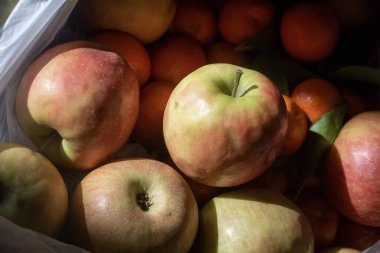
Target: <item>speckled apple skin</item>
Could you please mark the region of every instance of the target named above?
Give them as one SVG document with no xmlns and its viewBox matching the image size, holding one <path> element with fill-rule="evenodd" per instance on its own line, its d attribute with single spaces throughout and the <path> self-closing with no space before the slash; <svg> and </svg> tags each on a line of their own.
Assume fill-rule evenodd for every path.
<svg viewBox="0 0 380 253">
<path fill-rule="evenodd" d="M 276 86 L 264 75 L 256 71 L 229 64 L 210 64 L 196 70 L 183 79 L 172 92 L 165 109 L 163 125 L 165 142 L 172 159 L 181 171 L 191 178 L 201 183 L 212 186 L 225 187 L 240 185 L 262 174 L 277 157 L 287 129 L 287 113 L 284 101 Z M 232 97 L 231 93 L 238 67 L 243 71 L 236 97 Z"/>
<path fill-rule="evenodd" d="M 364 225 L 380 227 L 380 118 L 380 111 L 368 111 L 359 114 L 349 120 L 343 127 L 338 135 L 330 152 L 326 160 L 322 175 L 323 179 L 323 187 L 330 202 L 345 216 L 351 220 Z"/>
<path fill-rule="evenodd" d="M 45 155 L 57 165 L 82 170 L 92 168 L 103 162 L 119 150 L 129 137 L 137 120 L 139 101 L 139 91 L 137 79 L 128 64 L 116 53 L 103 50 L 97 44 L 83 41 L 74 41 L 51 48 L 44 53 L 29 66 L 22 79 L 16 96 L 16 116 L 21 127 L 26 134 L 36 145 L 39 151 Z"/>
</svg>

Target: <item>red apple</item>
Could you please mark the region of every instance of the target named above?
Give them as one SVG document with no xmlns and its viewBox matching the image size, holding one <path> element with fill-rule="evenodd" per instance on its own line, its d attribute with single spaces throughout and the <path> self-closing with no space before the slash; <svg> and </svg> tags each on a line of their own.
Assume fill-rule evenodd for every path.
<svg viewBox="0 0 380 253">
<path fill-rule="evenodd" d="M 217 63 L 201 67 L 186 76 L 175 88 L 170 96 L 164 113 L 163 128 L 164 137 L 167 148 L 174 162 L 182 172 L 194 180 L 207 185 L 222 187 L 234 186 L 248 182 L 263 173 L 277 157 L 287 129 L 287 113 L 284 101 L 276 86 L 265 76 L 257 71 L 229 64 Z"/>
<path fill-rule="evenodd" d="M 321 191 L 316 189 L 311 189 L 309 188 L 302 191 L 296 202 L 297 206 L 301 209 L 309 221 L 313 231 L 315 243 L 315 248 L 323 248 L 332 245 L 336 237 L 339 221 L 339 213 L 327 200 Z"/>
<path fill-rule="evenodd" d="M 346 217 L 360 224 L 377 227 L 380 227 L 380 158 L 379 154 L 380 148 L 380 111 L 367 111 L 362 113 L 358 114 L 347 121 L 339 133 L 327 158 L 322 173 L 322 185 L 327 197 L 336 209 Z"/>
<path fill-rule="evenodd" d="M 193 247 L 192 252 L 197 253 L 237 252 L 242 253 L 274 253 L 281 252 L 304 253 L 310 253 L 314 251 L 314 243 L 313 234 L 309 222 L 300 209 L 291 201 L 283 195 L 272 190 L 260 188 L 241 188 L 235 190 L 229 191 L 214 198 L 205 205 L 200 211 L 199 227 L 197 237 Z"/>
<path fill-rule="evenodd" d="M 94 31 L 107 30 L 115 30 L 125 32 L 134 36 L 143 43 L 151 43 L 159 38 L 168 30 L 176 12 L 177 0 L 162 0 L 158 1 L 144 0 L 134 1 L 136 0 L 98 0 L 94 1 L 90 0 L 82 0 L 78 2 L 78 19 L 83 23 L 86 30 Z"/>
<path fill-rule="evenodd" d="M 8 219 L 19 226 L 30 229 L 49 236 L 57 237 L 60 233 L 66 220 L 66 216 L 68 207 L 68 193 L 65 184 L 61 175 L 55 166 L 45 157 L 41 154 L 19 144 L 0 142 L 0 215 Z"/>
<path fill-rule="evenodd" d="M 53 47 L 45 52 L 30 65 L 24 74 L 17 92 L 16 103 L 16 115 L 21 128 L 37 147 L 39 151 L 45 155 L 54 163 L 58 165 L 82 170 L 92 168 L 103 162 L 117 152 L 128 139 L 133 129 L 137 119 L 139 102 L 139 89 L 137 80 L 131 68 L 118 54 L 100 49 L 100 46 L 94 43 L 81 41 L 73 41 Z"/>
<path fill-rule="evenodd" d="M 193 243 L 198 228 L 198 210 L 195 198 L 188 185 L 181 175 L 171 167 L 159 161 L 143 158 L 139 159 L 125 159 L 108 163 L 90 172 L 78 185 L 74 192 L 70 202 L 69 227 L 69 233 L 73 243 L 93 252 L 109 253 L 118 252 L 157 252 L 174 253 L 187 252 Z"/>
</svg>

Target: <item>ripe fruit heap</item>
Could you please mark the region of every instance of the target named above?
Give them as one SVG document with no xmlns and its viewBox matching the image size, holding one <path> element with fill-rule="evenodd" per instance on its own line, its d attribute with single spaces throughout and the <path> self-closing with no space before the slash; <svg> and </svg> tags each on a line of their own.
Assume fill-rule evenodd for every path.
<svg viewBox="0 0 380 253">
<path fill-rule="evenodd" d="M 376 32 L 380 24 L 380 1 L 372 0 L 280 1 L 264 0 L 138 0 L 79 0 L 75 11 L 53 42 L 26 66 L 12 97 L 7 97 L 7 105 L 14 101 L 14 106 L 5 110 L 20 126 L 0 136 L 17 136 L 17 141 L 0 140 L 0 228 L 4 219 L 21 226 L 95 253 L 129 252 L 134 253 L 227 253 L 285 253 L 351 253 L 362 252 L 380 240 L 380 71 L 379 66 L 380 34 Z M 0 235 L 0 251 L 19 252 L 18 245 L 8 243 Z"/>
</svg>

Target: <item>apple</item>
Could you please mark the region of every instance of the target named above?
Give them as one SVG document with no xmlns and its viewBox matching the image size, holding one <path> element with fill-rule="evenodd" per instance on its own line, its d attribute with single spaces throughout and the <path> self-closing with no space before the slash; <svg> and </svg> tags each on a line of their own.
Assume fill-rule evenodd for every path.
<svg viewBox="0 0 380 253">
<path fill-rule="evenodd" d="M 97 43 L 82 41 L 72 41 L 48 49 L 29 66 L 23 76 L 17 91 L 15 111 L 18 122 L 21 128 L 33 142 L 38 150 L 55 164 L 60 166 L 82 170 L 93 168 L 105 161 L 118 151 L 129 138 L 137 120 L 139 104 L 139 89 L 138 82 L 129 65 L 116 53 L 103 50 Z"/>
<path fill-rule="evenodd" d="M 78 19 L 83 25 L 85 30 L 90 31 L 113 30 L 125 32 L 134 36 L 145 45 L 153 42 L 160 38 L 169 28 L 176 12 L 177 2 L 176 0 L 162 0 L 158 1 L 144 0 L 134 1 L 136 0 L 99 0 L 95 1 L 89 0 L 81 0 L 78 4 L 78 11 L 77 15 Z"/>
<path fill-rule="evenodd" d="M 319 248 L 318 249 L 330 246 L 334 243 L 337 233 L 339 222 L 340 213 L 329 203 L 323 193 L 320 189 L 314 189 L 308 188 L 303 190 L 299 196 L 296 201 L 297 206 L 299 207 L 308 219 L 313 231 L 315 244 L 315 248 Z"/>
<path fill-rule="evenodd" d="M 290 200 L 280 193 L 268 189 L 260 188 L 241 188 L 232 190 L 215 197 L 204 206 L 200 211 L 198 233 L 192 249 L 194 253 L 201 253 L 205 252 L 210 253 L 224 252 L 255 253 L 274 253 L 281 252 L 304 253 L 313 252 L 314 248 L 314 243 L 313 234 L 309 223 L 307 219 L 298 207 Z"/>
<path fill-rule="evenodd" d="M 45 156 L 26 147 L 15 143 L 4 142 L 0 142 L 0 215 L 6 218 L 19 226 L 27 228 L 52 237 L 57 237 L 61 231 L 66 220 L 66 216 L 68 208 L 68 193 L 62 177 L 58 170 Z"/>
<path fill-rule="evenodd" d="M 346 217 L 361 224 L 376 227 L 380 227 L 380 185 L 380 158 L 379 154 L 380 148 L 380 111 L 367 111 L 356 115 L 346 122 L 339 133 L 326 159 L 322 173 L 322 186 L 328 199 L 336 209 Z"/>
<path fill-rule="evenodd" d="M 156 160 L 144 158 L 129 158 L 108 163 L 90 172 L 77 186 L 70 201 L 69 222 L 69 233 L 72 243 L 93 252 L 105 252 L 109 253 L 118 252 L 163 252 L 167 253 L 174 252 L 179 253 L 188 251 L 193 243 L 198 228 L 198 209 L 195 198 L 189 186 L 182 176 L 170 166 Z"/>
<path fill-rule="evenodd" d="M 332 247 L 326 248 L 322 250 L 318 251 L 318 253 L 360 253 L 360 251 L 356 250 L 356 249 L 344 247 L 340 247 L 336 246 L 337 247 Z"/>
<path fill-rule="evenodd" d="M 211 186 L 224 187 L 236 186 L 247 182 L 262 174 L 277 157 L 287 129 L 287 112 L 285 103 L 279 91 L 269 78 L 255 70 L 224 63 L 216 63 L 203 66 L 187 75 L 174 89 L 170 96 L 165 109 L 163 123 L 163 131 L 165 143 L 169 153 L 178 168 L 195 181 Z"/>
</svg>

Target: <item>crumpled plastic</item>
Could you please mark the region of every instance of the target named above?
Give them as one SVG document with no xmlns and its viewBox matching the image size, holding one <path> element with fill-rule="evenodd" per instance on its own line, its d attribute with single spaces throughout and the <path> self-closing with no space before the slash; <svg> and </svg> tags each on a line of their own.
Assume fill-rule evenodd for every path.
<svg viewBox="0 0 380 253">
<path fill-rule="evenodd" d="M 34 145 L 25 135 L 21 130 L 15 118 L 14 107 L 15 94 L 22 75 L 26 68 L 54 39 L 67 20 L 76 5 L 77 0 L 56 0 L 52 1 L 40 0 L 20 0 L 14 8 L 0 30 L 0 131 L 0 141 L 6 141 L 19 143 L 31 148 L 36 149 Z"/>
<path fill-rule="evenodd" d="M 22 75 L 26 68 L 54 39 L 64 25 L 76 5 L 77 0 L 56 0 L 52 1 L 40 0 L 20 0 L 9 15 L 4 24 L 0 28 L 0 141 L 6 141 L 19 143 L 34 149 L 33 143 L 24 135 L 15 118 L 14 107 L 15 94 Z M 29 229 L 20 227 L 4 217 L 0 216 L 0 252 L 5 253 L 27 253 L 31 252 L 46 253 L 89 253 L 85 250 L 44 235 Z"/>
<path fill-rule="evenodd" d="M 64 243 L 42 234 L 29 229 L 23 228 L 15 224 L 4 217 L 0 216 L 0 252 L 5 253 L 71 253 L 88 253 L 90 252 L 78 247 L 73 245 Z"/>
</svg>

